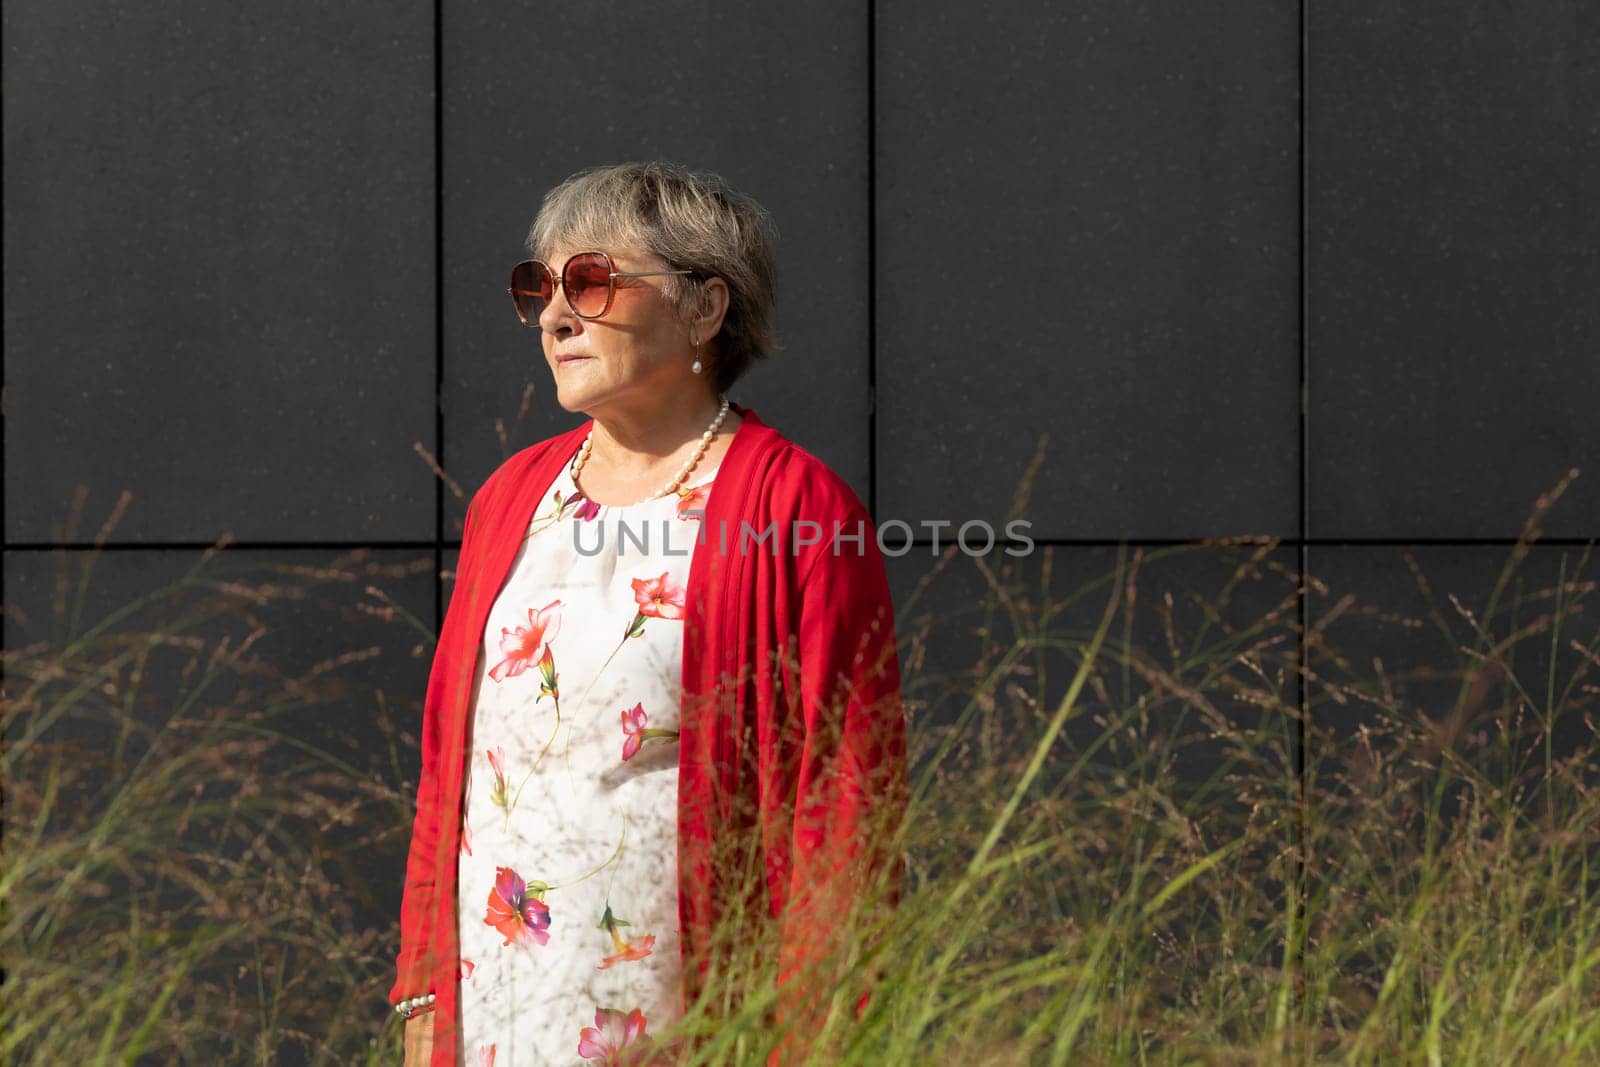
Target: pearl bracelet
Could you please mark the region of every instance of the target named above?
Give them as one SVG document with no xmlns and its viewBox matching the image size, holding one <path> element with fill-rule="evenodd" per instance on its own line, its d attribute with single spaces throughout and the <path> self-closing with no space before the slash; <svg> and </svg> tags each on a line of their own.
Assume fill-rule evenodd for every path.
<svg viewBox="0 0 1600 1067">
<path fill-rule="evenodd" d="M 397 1013 L 403 1018 L 407 1020 L 425 1010 L 431 1010 L 437 996 L 431 993 L 403 1000 L 394 1006 Z"/>
</svg>

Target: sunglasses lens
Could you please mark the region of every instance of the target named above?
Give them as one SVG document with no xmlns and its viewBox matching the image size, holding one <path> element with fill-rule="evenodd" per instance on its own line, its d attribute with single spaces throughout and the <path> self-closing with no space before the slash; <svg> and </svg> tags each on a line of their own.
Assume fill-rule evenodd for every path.
<svg viewBox="0 0 1600 1067">
<path fill-rule="evenodd" d="M 609 296 L 611 268 L 608 259 L 597 253 L 584 253 L 570 258 L 564 269 L 563 284 L 567 298 L 574 311 L 581 316 L 594 317 L 605 311 Z"/>
<path fill-rule="evenodd" d="M 536 324 L 539 316 L 551 296 L 552 288 L 551 276 L 544 265 L 536 261 L 524 261 L 513 268 L 510 288 L 517 311 L 525 324 L 532 325 Z"/>
</svg>

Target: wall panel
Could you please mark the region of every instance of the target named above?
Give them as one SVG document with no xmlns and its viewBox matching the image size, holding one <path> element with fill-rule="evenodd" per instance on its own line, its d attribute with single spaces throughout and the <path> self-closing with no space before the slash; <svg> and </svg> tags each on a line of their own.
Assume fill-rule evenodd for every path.
<svg viewBox="0 0 1600 1067">
<path fill-rule="evenodd" d="M 1025 468 L 1046 432 L 1049 445 L 1027 509 L 1036 537 L 1158 538 L 1297 532 L 1298 339 L 1297 18 L 1292 6 L 1265 3 L 1177 8 L 1097 2 L 1000 8 L 893 3 L 877 7 L 878 477 L 881 515 L 994 521 L 1007 513 Z"/>
<path fill-rule="evenodd" d="M 227 530 L 244 540 L 430 538 L 435 531 L 433 478 L 411 446 L 434 443 L 432 14 L 428 3 L 282 4 L 260 9 L 192 0 L 147 8 L 71 3 L 6 6 L 5 147 L 6 538 L 12 541 L 49 541 L 76 486 L 88 487 L 90 512 L 105 513 L 124 488 L 135 498 L 117 536 L 134 541 L 209 541 Z"/>
<path fill-rule="evenodd" d="M 1308 79 L 1309 534 L 1319 538 L 1516 538 L 1538 498 L 1575 465 L 1585 472 L 1541 526 L 1548 537 L 1595 536 L 1600 525 L 1600 210 L 1600 8 L 1571 1 L 1539 7 L 1395 3 L 1310 5 Z"/>
</svg>

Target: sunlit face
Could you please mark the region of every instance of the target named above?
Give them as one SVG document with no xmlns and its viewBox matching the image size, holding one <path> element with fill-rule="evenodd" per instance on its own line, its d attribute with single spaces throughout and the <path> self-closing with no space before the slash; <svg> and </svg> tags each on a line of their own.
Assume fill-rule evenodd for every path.
<svg viewBox="0 0 1600 1067">
<path fill-rule="evenodd" d="M 616 294 L 608 312 L 600 319 L 583 319 L 572 312 L 563 287 L 538 316 L 544 353 L 554 378 L 558 401 L 565 410 L 595 415 L 598 411 L 626 411 L 640 401 L 657 400 L 666 392 L 680 390 L 692 377 L 689 332 L 661 291 L 666 277 L 615 278 Z M 613 247 L 602 249 L 610 254 L 617 272 L 669 270 L 658 257 Z M 553 273 L 559 278 L 568 259 L 587 248 L 558 248 L 544 258 Z"/>
</svg>

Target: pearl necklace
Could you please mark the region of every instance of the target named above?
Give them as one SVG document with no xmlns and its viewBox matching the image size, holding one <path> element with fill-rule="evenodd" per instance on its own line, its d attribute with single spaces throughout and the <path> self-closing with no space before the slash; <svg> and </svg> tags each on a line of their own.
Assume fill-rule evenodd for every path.
<svg viewBox="0 0 1600 1067">
<path fill-rule="evenodd" d="M 647 496 L 631 505 L 614 505 L 624 507 L 633 506 L 677 492 L 682 484 L 689 476 L 706 452 L 725 418 L 730 406 L 726 397 L 722 397 L 719 411 L 703 434 L 695 451 L 680 469 L 674 479 L 660 490 Z M 570 473 L 572 481 L 576 486 L 578 477 L 591 453 L 593 433 L 592 429 L 585 439 L 573 463 Z M 579 492 L 583 492 L 580 485 Z"/>
</svg>

